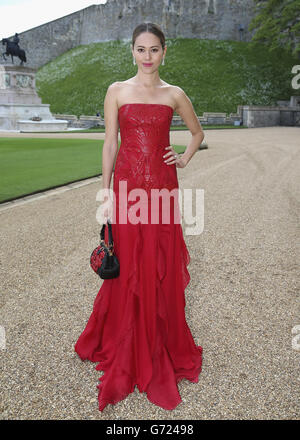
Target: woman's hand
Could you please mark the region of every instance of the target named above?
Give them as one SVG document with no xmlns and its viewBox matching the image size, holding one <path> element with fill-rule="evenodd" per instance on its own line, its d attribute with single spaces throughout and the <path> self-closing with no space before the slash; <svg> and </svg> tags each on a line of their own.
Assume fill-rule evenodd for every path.
<svg viewBox="0 0 300 440">
<path fill-rule="evenodd" d="M 110 196 L 110 194 L 108 190 L 103 190 L 104 192 L 104 197 L 103 204 L 101 207 L 102 223 L 107 223 L 107 219 L 108 219 L 112 220 L 113 216 L 113 201 Z"/>
<path fill-rule="evenodd" d="M 171 145 L 165 148 L 171 150 L 164 155 L 163 154 L 164 162 L 168 165 L 176 164 L 176 167 L 180 168 L 184 168 L 187 164 L 187 163 L 182 155 L 177 153 L 176 152 Z"/>
<path fill-rule="evenodd" d="M 107 219 L 111 219 L 109 220 L 112 221 L 113 215 L 113 202 L 110 197 L 106 201 L 106 208 L 105 208 L 103 213 L 104 219 L 105 224 L 107 221 Z"/>
</svg>

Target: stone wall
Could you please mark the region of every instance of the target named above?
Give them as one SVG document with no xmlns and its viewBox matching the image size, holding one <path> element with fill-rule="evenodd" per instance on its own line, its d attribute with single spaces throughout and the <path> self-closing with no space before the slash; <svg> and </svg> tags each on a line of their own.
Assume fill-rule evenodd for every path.
<svg viewBox="0 0 300 440">
<path fill-rule="evenodd" d="M 250 41 L 254 31 L 250 33 L 247 29 L 254 15 L 254 0 L 108 0 L 106 4 L 98 5 L 93 5 L 81 10 L 19 34 L 20 40 L 19 46 L 26 51 L 28 67 L 38 68 L 70 49 L 82 44 L 120 39 L 130 40 L 134 29 L 139 23 L 147 21 L 159 24 L 162 28 L 167 38 L 174 38 L 178 37 L 226 40 L 239 40 Z M 240 36 L 239 27 L 240 23 L 245 28 Z"/>
</svg>

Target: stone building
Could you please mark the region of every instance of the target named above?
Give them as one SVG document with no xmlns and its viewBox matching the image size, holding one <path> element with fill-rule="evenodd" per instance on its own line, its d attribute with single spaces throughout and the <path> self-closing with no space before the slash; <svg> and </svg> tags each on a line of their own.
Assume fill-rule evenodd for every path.
<svg viewBox="0 0 300 440">
<path fill-rule="evenodd" d="M 20 47 L 26 51 L 27 59 L 27 67 L 38 68 L 67 51 L 79 45 L 119 39 L 130 40 L 134 29 L 139 23 L 147 21 L 154 22 L 161 26 L 167 39 L 179 37 L 188 38 L 246 41 L 250 41 L 254 31 L 248 31 L 248 27 L 254 15 L 254 0 L 108 0 L 106 4 L 93 5 L 45 24 L 41 25 L 19 34 L 20 40 Z"/>
</svg>

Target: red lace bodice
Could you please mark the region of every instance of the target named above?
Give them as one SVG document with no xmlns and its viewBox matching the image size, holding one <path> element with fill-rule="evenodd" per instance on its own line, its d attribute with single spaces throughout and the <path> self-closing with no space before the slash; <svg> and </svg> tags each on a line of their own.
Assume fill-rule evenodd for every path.
<svg viewBox="0 0 300 440">
<path fill-rule="evenodd" d="M 152 188 L 156 188 L 160 189 L 165 188 L 171 190 L 178 187 L 177 173 L 175 164 L 167 165 L 164 161 L 163 155 L 168 152 L 165 148 L 170 145 L 169 132 L 173 114 L 173 110 L 170 106 L 162 104 L 131 103 L 120 106 L 118 115 L 120 128 L 121 143 L 115 166 L 114 177 L 114 191 L 118 191 L 117 185 L 119 180 L 127 181 L 127 187 L 128 191 L 134 188 L 142 188 L 146 190 L 149 196 Z"/>
</svg>

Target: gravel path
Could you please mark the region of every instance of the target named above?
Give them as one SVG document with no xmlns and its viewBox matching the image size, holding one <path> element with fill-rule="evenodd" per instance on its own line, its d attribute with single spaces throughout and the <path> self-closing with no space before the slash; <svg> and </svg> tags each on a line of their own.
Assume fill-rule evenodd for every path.
<svg viewBox="0 0 300 440">
<path fill-rule="evenodd" d="M 196 343 L 204 348 L 203 370 L 197 384 L 184 380 L 177 385 L 183 401 L 174 411 L 166 411 L 152 404 L 137 389 L 124 400 L 114 406 L 108 405 L 102 413 L 98 410 L 96 385 L 101 374 L 90 361 L 82 362 L 74 351 L 73 346 L 83 329 L 91 312 L 94 299 L 102 283 L 89 267 L 89 257 L 98 240 L 99 226 L 96 219 L 97 202 L 96 195 L 100 181 L 62 192 L 53 191 L 43 198 L 33 198 L 28 202 L 0 211 L 0 277 L 1 285 L 0 308 L 0 324 L 6 331 L 6 348 L 1 350 L 1 392 L 0 419 L 100 419 L 106 420 L 129 419 L 299 419 L 299 372 L 300 352 L 292 349 L 292 328 L 299 324 L 297 280 L 299 255 L 297 240 L 299 236 L 299 149 L 300 129 L 295 127 L 271 127 L 242 130 L 224 130 L 206 131 L 207 150 L 198 151 L 185 169 L 177 169 L 181 188 L 204 189 L 204 231 L 199 235 L 184 235 L 191 257 L 189 268 L 191 280 L 186 291 L 186 318 Z M 189 136 L 181 132 L 171 132 L 171 143 L 186 143 Z"/>
</svg>

